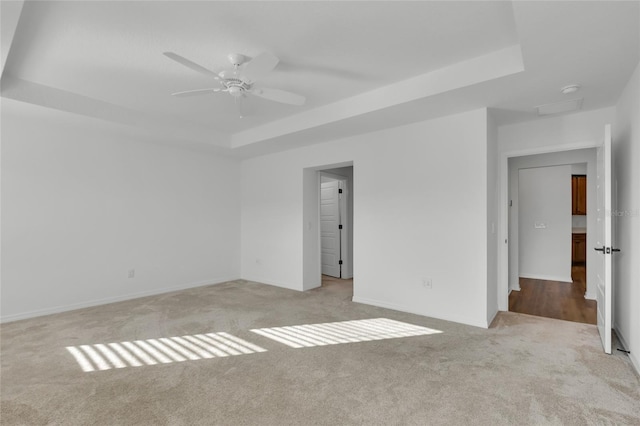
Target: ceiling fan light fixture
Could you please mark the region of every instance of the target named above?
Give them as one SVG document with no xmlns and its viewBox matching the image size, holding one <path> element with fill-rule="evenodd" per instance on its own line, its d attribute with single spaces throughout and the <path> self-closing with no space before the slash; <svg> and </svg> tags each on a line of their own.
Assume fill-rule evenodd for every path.
<svg viewBox="0 0 640 426">
<path fill-rule="evenodd" d="M 242 95 L 243 91 L 244 90 L 240 87 L 236 86 L 232 86 L 228 88 L 228 93 L 235 97 L 238 97 Z"/>
</svg>

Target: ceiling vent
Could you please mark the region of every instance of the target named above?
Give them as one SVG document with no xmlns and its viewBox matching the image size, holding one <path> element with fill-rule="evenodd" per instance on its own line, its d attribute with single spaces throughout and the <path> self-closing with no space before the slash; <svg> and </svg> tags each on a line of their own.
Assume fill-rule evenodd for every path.
<svg viewBox="0 0 640 426">
<path fill-rule="evenodd" d="M 553 115 L 563 113 L 580 110 L 582 107 L 583 98 L 576 99 L 537 106 L 536 108 L 539 116 Z"/>
</svg>

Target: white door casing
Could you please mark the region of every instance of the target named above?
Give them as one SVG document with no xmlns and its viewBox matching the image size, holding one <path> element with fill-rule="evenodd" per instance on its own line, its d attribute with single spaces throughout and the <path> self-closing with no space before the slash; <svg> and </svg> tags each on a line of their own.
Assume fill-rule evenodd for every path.
<svg viewBox="0 0 640 426">
<path fill-rule="evenodd" d="M 612 184 L 611 125 L 607 124 L 605 128 L 605 135 L 602 145 L 597 148 L 597 212 L 596 245 L 594 249 L 599 252 L 596 263 L 597 286 L 596 290 L 597 310 L 597 326 L 605 353 L 611 354 L 612 312 L 612 255 L 613 251 L 612 242 Z"/>
</svg>

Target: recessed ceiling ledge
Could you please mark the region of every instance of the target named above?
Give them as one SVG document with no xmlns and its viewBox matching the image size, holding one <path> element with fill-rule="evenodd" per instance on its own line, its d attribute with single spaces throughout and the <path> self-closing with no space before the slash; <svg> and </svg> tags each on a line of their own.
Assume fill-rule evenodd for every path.
<svg viewBox="0 0 640 426">
<path fill-rule="evenodd" d="M 524 71 L 524 65 L 520 45 L 516 45 L 467 60 L 361 94 L 283 119 L 252 128 L 232 135 L 230 148 L 237 148 L 327 124 L 431 96 L 515 74 Z"/>
<path fill-rule="evenodd" d="M 221 147 L 228 149 L 230 145 L 230 139 L 228 135 L 202 126 L 169 117 L 160 117 L 156 115 L 126 108 L 96 99 L 56 88 L 13 77 L 5 73 L 0 82 L 0 92 L 2 97 L 73 114 L 85 116 L 117 124 L 140 129 L 149 135 L 161 139 L 170 139 L 187 141 L 205 146 Z"/>
</svg>

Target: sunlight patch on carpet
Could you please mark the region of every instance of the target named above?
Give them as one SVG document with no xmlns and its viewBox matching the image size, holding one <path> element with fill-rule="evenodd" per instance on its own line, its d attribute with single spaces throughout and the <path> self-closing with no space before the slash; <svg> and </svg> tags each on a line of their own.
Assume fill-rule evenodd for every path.
<svg viewBox="0 0 640 426">
<path fill-rule="evenodd" d="M 281 343 L 293 348 L 309 347 L 378 340 L 443 333 L 441 331 L 384 318 L 356 320 L 337 322 L 268 328 L 252 329 L 251 331 L 262 336 Z"/>
<path fill-rule="evenodd" d="M 224 332 L 200 334 L 184 336 L 120 342 L 116 343 L 70 346 L 66 347 L 67 351 L 71 354 L 84 372 L 90 372 L 131 367 L 172 363 L 256 353 L 261 352 L 266 352 L 266 349 Z"/>
</svg>

